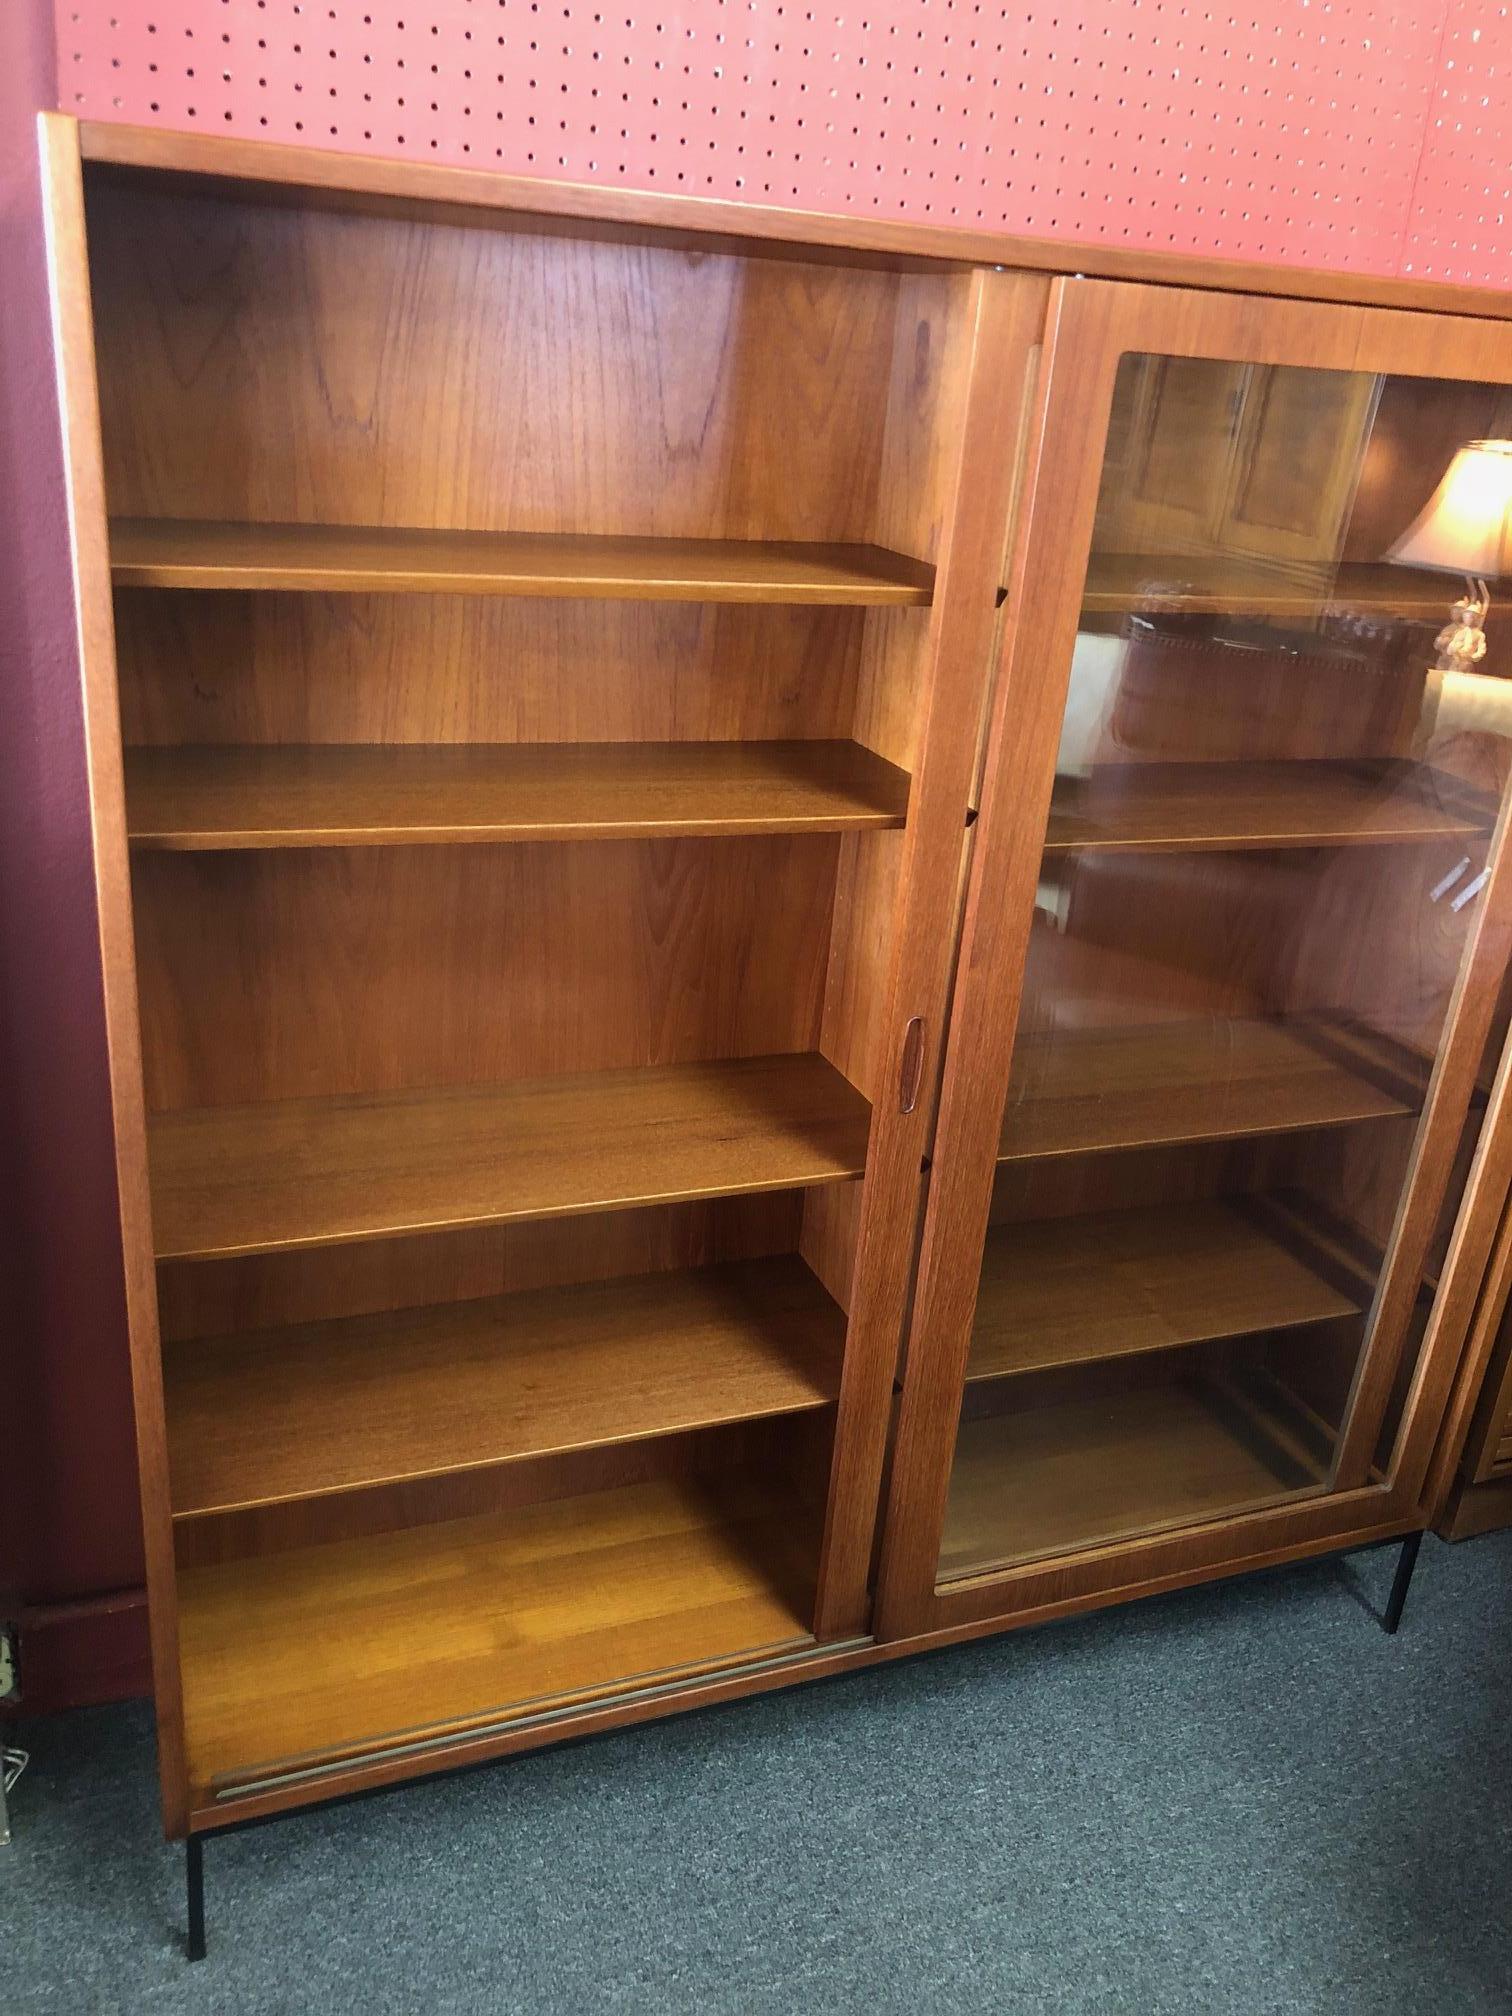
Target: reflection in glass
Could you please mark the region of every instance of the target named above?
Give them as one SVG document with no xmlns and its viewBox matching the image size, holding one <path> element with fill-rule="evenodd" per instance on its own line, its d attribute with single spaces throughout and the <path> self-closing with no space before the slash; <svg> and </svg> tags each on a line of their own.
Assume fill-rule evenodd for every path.
<svg viewBox="0 0 1512 2016">
<path fill-rule="evenodd" d="M 940 1565 L 942 1580 L 1328 1489 L 1452 993 L 1473 924 L 1512 745 L 1512 604 L 1473 672 L 1437 648 L 1463 573 L 1453 533 L 1431 551 L 1419 524 L 1459 449 L 1512 434 L 1503 388 L 1219 361 L 1130 356 L 1121 363 L 1069 684 Z M 1388 1454 L 1432 1284 L 1428 1277 L 1381 1426 L 1378 1462 Z"/>
</svg>

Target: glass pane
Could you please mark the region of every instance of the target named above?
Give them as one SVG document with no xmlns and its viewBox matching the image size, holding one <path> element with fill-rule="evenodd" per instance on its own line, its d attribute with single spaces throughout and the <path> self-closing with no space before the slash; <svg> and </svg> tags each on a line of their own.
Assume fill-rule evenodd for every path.
<svg viewBox="0 0 1512 2016">
<path fill-rule="evenodd" d="M 1120 368 L 1047 829 L 940 1567 L 942 1580 L 1327 1490 L 1452 993 L 1474 922 L 1512 745 L 1512 607 L 1478 659 L 1473 610 L 1451 663 L 1436 640 L 1469 574 L 1499 576 L 1512 506 L 1512 401 L 1496 386 L 1131 354 Z M 1377 1463 L 1386 1461 L 1452 1211 L 1446 1201 L 1383 1421 Z M 1454 1182 L 1461 1182 L 1479 1115 L 1471 1113 Z"/>
</svg>

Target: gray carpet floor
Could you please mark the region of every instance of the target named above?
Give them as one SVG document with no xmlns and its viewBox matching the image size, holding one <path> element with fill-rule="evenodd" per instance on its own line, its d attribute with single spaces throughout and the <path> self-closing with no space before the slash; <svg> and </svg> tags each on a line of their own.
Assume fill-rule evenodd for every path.
<svg viewBox="0 0 1512 2016">
<path fill-rule="evenodd" d="M 1390 1640 L 1375 1625 L 1396 1555 L 1378 1552 L 1173 1596 L 583 1743 L 212 1841 L 206 1851 L 210 1958 L 194 1968 L 182 1960 L 182 1854 L 160 1842 L 149 1718 L 140 1705 L 54 1717 L 23 1732 L 34 1762 L 13 1796 L 14 1845 L 0 1852 L 0 2010 L 55 2012 L 574 2012 L 1140 2012 L 1507 2012 L 1512 2001 L 1512 1535 L 1425 1545 L 1402 1633 Z"/>
</svg>

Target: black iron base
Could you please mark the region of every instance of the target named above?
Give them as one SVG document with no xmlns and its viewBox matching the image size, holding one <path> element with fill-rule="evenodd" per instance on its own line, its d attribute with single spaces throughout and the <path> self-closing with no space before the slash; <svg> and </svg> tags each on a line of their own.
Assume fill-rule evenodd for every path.
<svg viewBox="0 0 1512 2016">
<path fill-rule="evenodd" d="M 1421 1530 L 1409 1534 L 1403 1541 L 1392 1586 L 1381 1626 L 1388 1635 L 1395 1635 L 1399 1627 L 1423 1538 Z"/>
<path fill-rule="evenodd" d="M 205 1959 L 206 1945 L 204 1910 L 203 1837 L 192 1833 L 186 1840 L 187 1917 L 187 1957 L 191 1962 Z"/>
</svg>

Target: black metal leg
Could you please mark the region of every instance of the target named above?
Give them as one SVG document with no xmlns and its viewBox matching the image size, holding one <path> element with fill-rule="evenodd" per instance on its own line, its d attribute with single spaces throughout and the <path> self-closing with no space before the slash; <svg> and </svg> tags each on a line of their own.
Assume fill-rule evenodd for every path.
<svg viewBox="0 0 1512 2016">
<path fill-rule="evenodd" d="M 190 1834 L 186 1842 L 187 1913 L 187 1955 L 190 1962 L 202 1960 L 206 1954 L 204 1909 L 203 1842 L 201 1836 Z"/>
<path fill-rule="evenodd" d="M 1423 1536 L 1421 1532 L 1413 1532 L 1403 1541 L 1393 1582 L 1382 1623 L 1386 1633 L 1394 1635 L 1399 1627 Z"/>
</svg>

